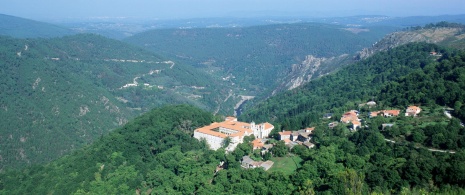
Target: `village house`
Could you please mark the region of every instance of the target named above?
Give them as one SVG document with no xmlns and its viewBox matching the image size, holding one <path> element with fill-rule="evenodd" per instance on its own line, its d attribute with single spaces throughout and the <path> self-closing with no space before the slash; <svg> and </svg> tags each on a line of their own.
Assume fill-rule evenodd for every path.
<svg viewBox="0 0 465 195">
<path fill-rule="evenodd" d="M 285 131 L 279 132 L 280 138 L 279 140 L 281 140 L 285 142 L 286 146 L 290 147 L 291 148 L 296 145 L 303 145 L 307 147 L 308 148 L 312 148 L 308 146 L 314 146 L 310 141 L 312 137 L 313 129 L 314 131 L 315 127 L 307 128 L 296 131 Z"/>
<path fill-rule="evenodd" d="M 285 131 L 279 132 L 279 140 L 284 140 L 288 139 L 291 141 L 296 141 L 298 140 L 304 142 L 310 140 L 311 138 L 312 131 L 316 128 L 313 127 L 311 128 L 307 128 L 296 131 Z"/>
<path fill-rule="evenodd" d="M 333 122 L 329 123 L 328 126 L 331 130 L 332 129 L 338 125 L 340 123 L 336 121 Z"/>
<path fill-rule="evenodd" d="M 407 107 L 406 111 L 405 116 L 416 116 L 421 112 L 421 108 L 416 106 L 411 106 Z"/>
<path fill-rule="evenodd" d="M 400 114 L 400 110 L 383 110 L 379 111 L 374 111 L 369 113 L 369 117 L 371 118 L 379 116 L 388 117 L 398 116 Z"/>
<path fill-rule="evenodd" d="M 271 150 L 269 149 L 273 148 L 273 144 L 265 144 L 261 149 L 261 154 L 264 155 L 266 154 L 264 153 L 271 152 Z"/>
<path fill-rule="evenodd" d="M 239 143 L 243 143 L 243 138 L 246 136 L 253 135 L 257 138 L 261 139 L 267 137 L 268 137 L 269 133 L 273 130 L 274 126 L 269 123 L 254 124 L 254 122 L 248 123 L 237 121 L 237 118 L 233 117 L 226 117 L 225 121 L 218 123 L 216 122 L 204 127 L 199 128 L 194 131 L 194 138 L 200 140 L 204 139 L 212 150 L 216 150 L 222 147 L 224 143 L 226 138 L 230 138 L 230 144 L 226 147 L 226 151 L 233 151 Z"/>
<path fill-rule="evenodd" d="M 352 129 L 355 130 L 361 126 L 361 123 L 359 118 L 358 117 L 358 111 L 352 110 L 343 114 L 340 120 L 340 122 L 348 124 L 351 123 L 352 125 Z"/>
<path fill-rule="evenodd" d="M 278 133 L 279 135 L 279 140 L 281 140 L 290 139 L 291 137 L 292 131 L 286 131 L 282 130 L 284 131 Z"/>
<path fill-rule="evenodd" d="M 251 142 L 253 149 L 254 150 L 258 149 L 262 149 L 262 148 L 265 144 L 264 140 L 260 139 L 256 139 Z"/>
<path fill-rule="evenodd" d="M 376 106 L 376 102 L 374 101 L 370 101 L 366 103 L 359 104 L 359 107 L 367 106 L 371 108 L 371 107 L 375 107 Z"/>
<path fill-rule="evenodd" d="M 334 113 L 328 113 L 324 114 L 323 118 L 327 118 L 328 119 L 332 118 L 333 114 Z"/>
<path fill-rule="evenodd" d="M 244 156 L 241 162 L 241 166 L 244 168 L 256 168 L 261 167 L 266 171 L 272 167 L 274 163 L 275 162 L 273 162 L 269 160 L 264 162 L 262 161 L 255 161 L 248 156 Z"/>
</svg>

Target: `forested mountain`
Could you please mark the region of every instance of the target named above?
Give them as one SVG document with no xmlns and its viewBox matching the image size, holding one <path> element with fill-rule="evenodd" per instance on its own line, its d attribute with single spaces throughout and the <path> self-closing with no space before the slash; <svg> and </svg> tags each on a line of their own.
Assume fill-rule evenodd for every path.
<svg viewBox="0 0 465 195">
<path fill-rule="evenodd" d="M 0 35 L 4 35 L 13 37 L 18 38 L 32 38 L 43 37 L 45 38 L 58 37 L 75 34 L 77 33 L 72 30 L 68 29 L 64 27 L 59 26 L 42 22 L 31 20 L 18 17 L 0 14 Z"/>
<path fill-rule="evenodd" d="M 273 119 L 278 131 L 282 129 L 299 129 L 303 127 L 316 126 L 312 141 L 318 146 L 312 149 L 296 146 L 290 151 L 294 154 L 285 158 L 299 157 L 295 170 L 279 169 L 266 172 L 262 169 L 243 169 L 239 163 L 243 155 L 253 155 L 252 146 L 247 143 L 240 144 L 234 152 L 225 154 L 223 149 L 214 152 L 207 149 L 206 144 L 191 137 L 194 128 L 219 120 L 209 113 L 190 106 L 169 106 L 150 111 L 98 140 L 93 144 L 47 165 L 30 167 L 21 171 L 13 170 L 0 174 L 0 194 L 24 194 L 32 191 L 41 194 L 129 194 L 133 193 L 148 194 L 352 194 L 408 194 L 431 193 L 464 194 L 465 129 L 458 119 L 444 117 L 442 105 L 454 104 L 454 115 L 462 119 L 465 108 L 463 99 L 465 52 L 449 49 L 426 43 L 410 43 L 385 52 L 378 53 L 367 59 L 290 91 L 273 97 L 259 105 L 252 112 L 242 115 L 243 119 L 256 121 Z M 389 118 L 378 117 L 364 121 L 367 126 L 352 133 L 342 124 L 331 129 L 327 127 L 328 120 L 321 120 L 322 114 L 328 111 L 335 112 L 334 119 L 341 113 L 351 109 L 358 109 L 359 104 L 373 98 L 377 100 L 379 108 L 389 107 L 403 109 L 406 105 L 420 104 L 429 117 L 424 116 L 412 118 L 405 117 Z M 396 126 L 386 130 L 380 125 L 386 122 L 394 122 Z M 431 50 L 441 52 L 441 56 L 429 54 Z M 220 170 L 216 167 L 221 161 L 226 162 Z M 453 152 L 427 148 L 454 149 Z"/>
<path fill-rule="evenodd" d="M 431 23 L 422 27 L 420 26 L 411 27 L 407 28 L 402 31 L 395 32 L 387 35 L 382 39 L 374 44 L 371 48 L 366 48 L 359 52 L 357 58 L 366 58 L 373 54 L 381 51 L 385 51 L 408 43 L 415 42 L 424 42 L 437 44 L 442 46 L 460 49 L 465 49 L 465 25 L 463 24 L 444 22 L 445 21 L 434 24 Z"/>
<path fill-rule="evenodd" d="M 139 45 L 166 56 L 183 61 L 197 68 L 231 83 L 237 90 L 237 94 L 269 96 L 274 89 L 281 90 L 286 88 L 281 83 L 290 83 L 295 73 L 293 69 L 310 55 L 319 58 L 327 58 L 336 57 L 346 54 L 352 54 L 372 44 L 393 29 L 377 27 L 369 28 L 350 28 L 335 25 L 312 23 L 300 23 L 298 24 L 283 24 L 248 27 L 226 28 L 180 29 L 161 29 L 144 32 L 125 39 L 125 41 Z"/>
<path fill-rule="evenodd" d="M 459 88 L 444 90 L 450 87 L 456 87 L 464 85 L 461 80 L 457 80 L 462 73 L 461 69 L 463 57 L 463 53 L 442 48 L 436 45 L 423 43 L 411 43 L 384 52 L 380 52 L 367 59 L 344 68 L 337 72 L 313 81 L 301 87 L 275 96 L 256 105 L 247 112 L 243 113 L 242 117 L 259 121 L 263 121 L 270 118 L 284 124 L 283 128 L 293 129 L 308 125 L 322 117 L 325 112 L 340 114 L 348 110 L 357 109 L 359 104 L 373 99 L 380 102 L 385 106 L 402 108 L 410 104 L 416 104 L 447 105 L 453 107 L 456 101 L 462 101 L 457 93 L 463 93 Z M 454 59 L 456 75 L 452 78 L 453 85 L 441 84 L 442 88 L 437 88 L 432 86 L 417 88 L 403 88 L 401 84 L 394 87 L 398 92 L 392 94 L 388 93 L 383 95 L 382 90 L 400 81 L 410 74 L 421 72 L 425 74 L 432 74 L 432 68 L 439 71 L 450 70 L 451 66 L 447 65 L 448 69 L 441 69 L 448 62 Z M 440 72 L 442 76 L 438 78 L 431 75 L 436 83 L 441 78 L 449 80 L 451 75 Z M 431 84 L 419 82 L 424 80 L 417 80 L 419 86 L 429 85 Z M 435 51 L 442 56 L 431 55 L 430 51 Z M 407 98 L 408 100 L 390 98 L 397 96 Z M 415 83 L 407 84 L 403 86 L 416 85 Z M 453 93 L 452 98 L 448 97 L 449 93 Z M 406 90 L 412 90 L 409 94 Z"/>
<path fill-rule="evenodd" d="M 218 107 L 229 102 L 222 101 L 229 95 L 227 88 L 220 87 L 206 75 L 182 64 L 165 59 L 137 47 L 95 35 L 84 34 L 60 38 L 48 39 L 16 39 L 0 36 L 0 66 L 0 92 L 0 115 L 3 119 L 0 123 L 0 163 L 1 167 L 21 167 L 25 165 L 46 162 L 90 142 L 96 138 L 125 123 L 132 118 L 155 107 L 167 104 L 189 103 L 207 110 L 225 112 Z M 227 107 L 233 109 L 232 101 Z"/>
</svg>

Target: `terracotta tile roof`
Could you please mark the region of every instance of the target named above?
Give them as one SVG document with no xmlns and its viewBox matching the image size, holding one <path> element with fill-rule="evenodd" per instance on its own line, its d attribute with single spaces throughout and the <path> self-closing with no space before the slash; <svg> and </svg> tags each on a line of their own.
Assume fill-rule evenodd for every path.
<svg viewBox="0 0 465 195">
<path fill-rule="evenodd" d="M 213 123 L 207 126 L 196 129 L 195 131 L 210 135 L 219 137 L 223 138 L 227 137 L 227 135 L 214 130 L 215 129 L 220 127 L 233 130 L 238 132 L 229 135 L 230 137 L 243 136 L 246 134 L 252 134 L 252 130 L 250 128 L 250 124 L 242 122 L 234 121 L 223 121 L 225 122 L 217 123 Z"/>
<path fill-rule="evenodd" d="M 382 111 L 376 111 L 374 112 L 370 112 L 370 116 L 373 117 L 379 116 L 377 115 Z"/>
<path fill-rule="evenodd" d="M 314 127 L 309 127 L 304 130 L 306 130 L 311 132 L 312 131 L 316 128 Z"/>
<path fill-rule="evenodd" d="M 280 135 L 291 135 L 292 133 L 292 131 L 282 131 L 284 132 L 279 132 Z"/>
<path fill-rule="evenodd" d="M 350 122 L 353 122 L 351 123 L 358 126 L 362 124 L 358 121 L 356 120 L 355 120 Z"/>
<path fill-rule="evenodd" d="M 409 111 L 409 110 L 417 113 L 421 111 L 421 108 L 416 106 L 410 106 L 406 109 Z"/>
<path fill-rule="evenodd" d="M 272 124 L 268 123 L 264 123 L 265 127 L 265 129 L 274 128 L 274 126 Z"/>
<path fill-rule="evenodd" d="M 388 113 L 394 116 L 398 116 L 400 114 L 400 110 L 384 110 L 384 113 Z"/>
<path fill-rule="evenodd" d="M 290 143 L 291 141 L 291 140 L 287 138 L 283 140 L 286 144 Z"/>
<path fill-rule="evenodd" d="M 261 139 L 256 139 L 251 142 L 253 145 L 253 149 L 255 149 L 260 148 L 264 146 L 264 144 Z"/>
<path fill-rule="evenodd" d="M 232 116 L 229 116 L 225 118 L 225 121 L 237 121 L 237 118 Z"/>
<path fill-rule="evenodd" d="M 227 136 L 228 135 L 218 132 L 210 130 L 212 129 L 204 128 L 199 128 L 195 130 L 195 131 L 210 135 L 222 138 L 226 138 Z"/>
</svg>

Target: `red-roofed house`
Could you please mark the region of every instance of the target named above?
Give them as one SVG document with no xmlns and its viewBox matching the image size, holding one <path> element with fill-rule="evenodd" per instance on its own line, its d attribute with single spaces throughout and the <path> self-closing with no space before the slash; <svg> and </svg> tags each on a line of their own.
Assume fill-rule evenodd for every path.
<svg viewBox="0 0 465 195">
<path fill-rule="evenodd" d="M 378 111 L 370 112 L 370 118 L 375 117 L 379 116 L 378 115 L 386 117 L 390 117 L 397 116 L 400 114 L 400 110 L 380 110 L 382 111 Z"/>
<path fill-rule="evenodd" d="M 360 119 L 358 117 L 358 113 L 355 112 L 355 111 L 351 111 L 343 114 L 340 121 L 343 123 L 352 123 L 353 127 L 353 130 L 356 130 L 356 128 L 361 126 Z"/>
<path fill-rule="evenodd" d="M 292 133 L 292 131 L 283 131 L 278 133 L 279 135 L 279 139 L 282 140 L 286 139 L 290 139 L 290 137 Z"/>
<path fill-rule="evenodd" d="M 415 116 L 421 112 L 421 108 L 420 108 L 416 106 L 411 106 L 407 107 L 405 116 Z"/>
<path fill-rule="evenodd" d="M 264 141 L 263 143 L 262 139 L 256 139 L 251 142 L 253 146 L 253 150 L 257 149 L 261 149 L 264 145 Z"/>
</svg>

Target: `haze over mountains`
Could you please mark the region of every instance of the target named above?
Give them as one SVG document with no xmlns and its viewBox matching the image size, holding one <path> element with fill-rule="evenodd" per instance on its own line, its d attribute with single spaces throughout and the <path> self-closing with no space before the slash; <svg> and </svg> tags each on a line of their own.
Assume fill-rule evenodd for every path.
<svg viewBox="0 0 465 195">
<path fill-rule="evenodd" d="M 254 18 L 250 19 L 225 18 L 153 21 L 81 21 L 54 25 L 0 14 L 0 115 L 3 119 L 0 124 L 0 194 L 22 194 L 33 191 L 41 194 L 130 193 L 180 194 L 193 193 L 248 193 L 281 194 L 317 192 L 322 193 L 347 193 L 345 178 L 356 177 L 361 186 L 352 188 L 361 192 L 401 192 L 418 189 L 434 192 L 463 192 L 464 172 L 455 165 L 464 165 L 465 129 L 459 123 L 465 119 L 464 93 L 465 29 L 465 15 L 425 17 L 406 17 L 364 16 L 300 19 L 293 17 Z M 277 137 L 279 131 L 300 129 L 316 125 L 313 151 L 299 147 L 288 151 L 301 160 L 294 170 L 267 172 L 241 169 L 240 160 L 245 155 L 263 158 L 245 142 L 237 151 L 225 154 L 223 150 L 209 151 L 205 142 L 200 142 L 191 137 L 194 129 L 237 113 L 242 121 L 271 122 L 276 128 L 272 133 Z M 362 116 L 376 109 L 358 106 L 370 100 L 376 100 L 380 107 L 402 109 L 411 104 L 423 106 L 426 111 L 418 118 L 367 118 L 362 129 L 353 132 L 348 125 L 342 124 L 331 130 L 327 125 L 348 110 L 359 109 Z M 453 107 L 452 118 L 444 116 L 443 106 Z M 212 172 L 220 161 L 227 163 L 218 174 Z M 379 127 L 386 123 L 400 126 L 385 131 Z M 424 147 L 452 151 L 434 154 Z M 330 120 L 320 118 L 326 113 L 334 113 Z"/>
</svg>

